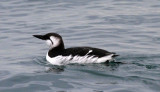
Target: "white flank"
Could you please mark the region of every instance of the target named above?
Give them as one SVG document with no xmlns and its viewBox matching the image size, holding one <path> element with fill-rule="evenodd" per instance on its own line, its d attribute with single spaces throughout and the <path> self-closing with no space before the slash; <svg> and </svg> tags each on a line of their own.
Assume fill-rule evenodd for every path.
<svg viewBox="0 0 160 92">
<path fill-rule="evenodd" d="M 63 56 L 61 55 L 51 58 L 48 56 L 48 52 L 46 56 L 47 61 L 54 65 L 64 65 L 74 63 L 84 64 L 87 63 L 102 63 L 107 61 L 108 59 L 109 61 L 113 59 L 112 58 L 113 54 L 99 58 L 98 57 L 90 56 L 86 54 L 85 56 L 74 56 L 74 57 L 70 55 L 71 56 Z"/>
</svg>

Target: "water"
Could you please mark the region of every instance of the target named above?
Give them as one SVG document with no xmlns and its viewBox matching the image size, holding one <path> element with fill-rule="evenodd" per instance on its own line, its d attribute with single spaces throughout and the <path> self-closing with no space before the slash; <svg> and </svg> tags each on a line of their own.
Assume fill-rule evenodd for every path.
<svg viewBox="0 0 160 92">
<path fill-rule="evenodd" d="M 89 0 L 0 0 L 0 92 L 159 92 L 160 90 L 160 14 L 160 0 Z M 79 46 L 89 46 L 101 48 L 110 51 L 118 53 L 120 56 L 115 60 L 118 62 L 122 62 L 125 64 L 111 64 L 107 65 L 103 64 L 73 65 L 68 65 L 63 68 L 65 69 L 50 69 L 54 66 L 49 66 L 45 59 L 46 52 L 48 51 L 48 48 L 44 42 L 32 37 L 33 34 L 44 34 L 49 32 L 56 32 L 62 35 L 66 47 Z"/>
</svg>

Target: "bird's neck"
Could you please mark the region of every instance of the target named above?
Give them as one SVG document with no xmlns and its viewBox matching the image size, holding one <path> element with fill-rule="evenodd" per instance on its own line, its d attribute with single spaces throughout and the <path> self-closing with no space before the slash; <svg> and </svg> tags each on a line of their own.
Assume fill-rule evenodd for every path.
<svg viewBox="0 0 160 92">
<path fill-rule="evenodd" d="M 50 48 L 50 49 L 48 53 L 49 56 L 52 57 L 57 56 L 55 55 L 59 54 L 65 49 L 64 44 L 62 41 L 59 45 L 53 48 Z"/>
</svg>

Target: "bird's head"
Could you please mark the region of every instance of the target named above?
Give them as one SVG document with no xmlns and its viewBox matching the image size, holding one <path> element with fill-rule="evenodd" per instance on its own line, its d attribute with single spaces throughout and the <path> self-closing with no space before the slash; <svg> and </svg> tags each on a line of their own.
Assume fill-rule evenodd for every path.
<svg viewBox="0 0 160 92">
<path fill-rule="evenodd" d="M 42 40 L 45 40 L 47 44 L 48 46 L 49 44 L 50 49 L 54 48 L 59 47 L 63 49 L 64 49 L 64 45 L 62 37 L 58 34 L 56 33 L 48 33 L 44 35 L 33 35 L 33 36 Z"/>
</svg>

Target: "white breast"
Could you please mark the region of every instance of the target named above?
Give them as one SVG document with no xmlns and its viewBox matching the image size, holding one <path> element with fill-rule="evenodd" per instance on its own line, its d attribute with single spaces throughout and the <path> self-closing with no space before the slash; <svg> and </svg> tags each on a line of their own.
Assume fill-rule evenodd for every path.
<svg viewBox="0 0 160 92">
<path fill-rule="evenodd" d="M 108 59 L 109 61 L 113 59 L 112 58 L 113 54 L 99 58 L 97 57 L 87 55 L 83 56 L 77 56 L 79 55 L 75 56 L 71 56 L 73 55 L 68 56 L 64 56 L 60 55 L 52 58 L 48 56 L 48 52 L 46 56 L 47 61 L 54 65 L 64 65 L 74 63 L 84 64 L 87 63 L 102 63 L 107 61 Z"/>
</svg>

